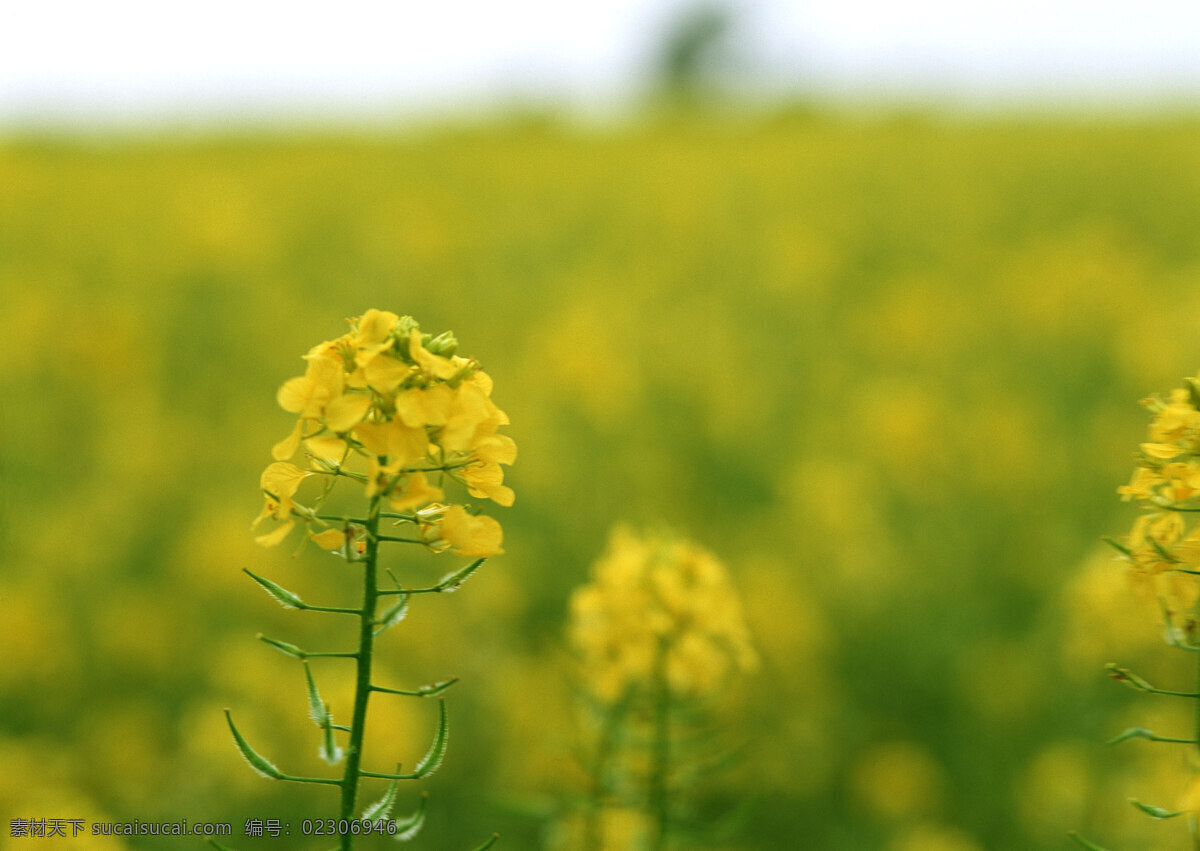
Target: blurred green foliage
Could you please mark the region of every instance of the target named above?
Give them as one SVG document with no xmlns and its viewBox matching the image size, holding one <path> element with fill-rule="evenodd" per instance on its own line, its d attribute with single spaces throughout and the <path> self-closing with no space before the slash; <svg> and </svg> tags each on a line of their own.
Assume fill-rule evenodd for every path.
<svg viewBox="0 0 1200 851">
<path fill-rule="evenodd" d="M 390 137 L 320 136 L 97 142 L 11 139 L 0 145 L 0 305 L 0 817 L 221 821 L 318 818 L 333 814 L 330 792 L 256 777 L 237 755 L 220 711 L 229 705 L 254 746 L 288 772 L 321 772 L 300 666 L 253 639 L 258 631 L 314 649 L 349 641 L 318 618 L 282 610 L 240 572 L 246 566 L 315 602 L 338 605 L 355 587 L 327 555 L 256 549 L 249 530 L 270 448 L 292 425 L 273 397 L 312 342 L 344 332 L 341 320 L 373 306 L 415 316 L 428 331 L 452 330 L 490 373 L 522 454 L 508 477 L 518 502 L 500 515 L 507 550 L 452 598 L 421 599 L 381 649 L 382 682 L 402 688 L 451 676 L 449 755 L 430 790 L 429 824 L 414 848 L 469 848 L 497 829 L 506 848 L 537 848 L 577 773 L 568 757 L 577 740 L 561 637 L 565 603 L 616 522 L 668 523 L 720 555 L 739 584 L 765 668 L 727 702 L 726 721 L 750 746 L 745 765 L 706 788 L 713 814 L 749 801 L 751 814 L 728 849 L 814 848 L 960 851 L 1064 848 L 1069 828 L 1121 849 L 1183 847 L 1182 828 L 1150 822 L 1126 804 L 1128 796 L 1170 808 L 1184 781 L 1181 753 L 1142 741 L 1104 750 L 1101 741 L 1128 725 L 1187 735 L 1189 709 L 1106 682 L 1103 663 L 1126 663 L 1163 688 L 1189 686 L 1191 664 L 1160 644 L 1151 606 L 1130 597 L 1099 536 L 1123 532 L 1134 514 L 1115 498 L 1145 424 L 1136 399 L 1173 386 L 1200 363 L 1200 124 L 1015 121 L 865 120 L 800 116 L 741 123 L 682 116 L 601 133 L 516 121 Z M 369 745 L 382 770 L 420 758 L 436 721 L 435 703 L 378 700 Z M 346 665 L 313 664 L 335 713 L 348 711 Z M 196 847 L 195 841 L 75 840 L 72 849 Z M 298 840 L 235 841 L 234 847 L 299 847 Z"/>
</svg>

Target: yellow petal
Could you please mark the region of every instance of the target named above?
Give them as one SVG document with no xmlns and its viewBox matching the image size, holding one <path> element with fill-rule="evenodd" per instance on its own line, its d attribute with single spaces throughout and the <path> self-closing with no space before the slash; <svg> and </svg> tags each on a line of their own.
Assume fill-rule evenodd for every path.
<svg viewBox="0 0 1200 851">
<path fill-rule="evenodd" d="M 411 388 L 400 393 L 396 399 L 396 411 L 407 426 L 421 428 L 427 425 L 445 425 L 454 400 L 455 392 L 445 384 L 436 384 L 427 388 Z"/>
<path fill-rule="evenodd" d="M 345 441 L 333 435 L 322 435 L 310 438 L 305 441 L 306 448 L 317 457 L 339 462 L 345 458 L 347 446 Z"/>
<path fill-rule="evenodd" d="M 484 515 L 474 516 L 470 514 L 461 506 L 455 505 L 446 509 L 440 524 L 440 537 L 448 543 L 456 554 L 466 557 L 487 557 L 502 554 L 502 528 L 496 520 Z"/>
<path fill-rule="evenodd" d="M 511 465 L 515 461 L 517 454 L 517 448 L 515 442 L 506 435 L 491 434 L 479 440 L 475 448 L 475 454 L 481 461 Z"/>
<path fill-rule="evenodd" d="M 512 489 L 503 485 L 491 488 L 487 496 L 499 505 L 506 507 L 511 507 L 515 500 L 515 494 Z"/>
<path fill-rule="evenodd" d="M 467 451 L 472 448 L 477 430 L 489 417 L 489 400 L 477 386 L 464 382 L 455 394 L 451 411 L 441 435 L 440 444 L 450 451 Z"/>
<path fill-rule="evenodd" d="M 397 511 L 403 511 L 443 500 L 444 496 L 441 488 L 430 485 L 424 472 L 415 472 L 407 478 L 402 489 L 393 495 L 390 502 L 391 507 Z"/>
<path fill-rule="evenodd" d="M 459 369 L 451 359 L 430 353 L 423 346 L 421 342 L 421 334 L 419 330 L 413 329 L 409 339 L 409 349 L 410 355 L 425 372 L 438 378 L 447 379 L 453 376 Z"/>
<path fill-rule="evenodd" d="M 1143 443 L 1139 445 L 1143 453 L 1151 457 L 1164 460 L 1168 460 L 1174 458 L 1179 455 L 1182 451 L 1180 447 L 1174 444 L 1162 443 Z"/>
<path fill-rule="evenodd" d="M 306 406 L 311 393 L 311 381 L 306 377 L 302 376 L 290 379 L 283 384 L 277 392 L 277 402 L 286 411 L 293 413 L 300 413 Z"/>
<path fill-rule="evenodd" d="M 506 506 L 511 506 L 514 500 L 514 494 L 512 490 L 502 484 L 503 478 L 503 472 L 497 463 L 476 463 L 462 470 L 462 474 L 471 495 L 490 498 L 499 504 Z"/>
<path fill-rule="evenodd" d="M 271 547 L 280 543 L 288 534 L 295 525 L 295 520 L 288 520 L 270 533 L 255 537 L 255 542 L 264 547 Z"/>
<path fill-rule="evenodd" d="M 379 353 L 370 358 L 365 365 L 364 372 L 366 380 L 370 386 L 379 392 L 385 394 L 391 393 L 410 374 L 411 369 L 408 365 L 397 359 L 384 353 Z"/>
<path fill-rule="evenodd" d="M 284 461 L 292 457 L 298 448 L 301 438 L 301 429 L 302 421 L 298 420 L 294 428 L 288 437 L 274 445 L 272 449 L 272 456 L 278 461 Z"/>
<path fill-rule="evenodd" d="M 384 341 L 398 322 L 399 318 L 396 314 L 372 308 L 366 311 L 358 320 L 353 340 L 355 346 L 361 347 L 378 345 Z"/>
<path fill-rule="evenodd" d="M 311 382 L 314 395 L 324 402 L 340 395 L 343 391 L 345 379 L 345 372 L 341 361 L 332 357 L 318 356 L 310 359 L 305 377 Z"/>
<path fill-rule="evenodd" d="M 349 430 L 362 421 L 371 406 L 371 401 L 368 396 L 356 394 L 344 394 L 332 400 L 326 408 L 325 423 L 332 430 L 339 433 L 343 433 Z"/>
<path fill-rule="evenodd" d="M 310 533 L 309 537 L 319 546 L 327 550 L 334 550 L 338 549 L 344 545 L 346 540 L 346 536 L 344 531 L 340 529 L 328 529 L 317 534 Z"/>
<path fill-rule="evenodd" d="M 374 422 L 370 423 L 361 423 L 355 427 L 353 434 L 357 440 L 363 444 L 367 451 L 373 455 L 382 456 L 387 454 L 387 446 L 389 423 Z"/>
<path fill-rule="evenodd" d="M 388 440 L 388 467 L 395 468 L 412 463 L 425 457 L 428 451 L 428 438 L 424 428 L 410 428 L 397 420 L 389 423 Z"/>
<path fill-rule="evenodd" d="M 264 491 L 268 491 L 281 499 L 293 496 L 303 480 L 313 474 L 287 462 L 274 462 L 265 469 L 260 480 L 260 485 Z"/>
</svg>

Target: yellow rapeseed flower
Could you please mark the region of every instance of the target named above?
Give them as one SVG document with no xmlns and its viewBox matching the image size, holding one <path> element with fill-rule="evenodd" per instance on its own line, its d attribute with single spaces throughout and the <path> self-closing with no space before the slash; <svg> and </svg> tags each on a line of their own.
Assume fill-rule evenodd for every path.
<svg viewBox="0 0 1200 851">
<path fill-rule="evenodd" d="M 342 545 L 316 516 L 316 505 L 302 506 L 294 499 L 299 482 L 314 474 L 363 482 L 365 497 L 384 499 L 393 511 L 417 511 L 446 499 L 443 488 L 445 479 L 460 481 L 471 496 L 510 506 L 515 493 L 504 482 L 503 465 L 512 465 L 517 449 L 511 438 L 497 431 L 510 420 L 491 400 L 493 383 L 475 360 L 456 355 L 457 341 L 448 332 L 435 337 L 422 333 L 415 319 L 372 308 L 351 322 L 348 334 L 314 345 L 305 356 L 305 374 L 285 381 L 276 395 L 281 408 L 298 417 L 290 433 L 271 449 L 275 461 L 262 476 L 266 505 L 254 525 L 273 518 L 282 525 L 256 539 L 265 545 L 279 544 L 298 521 L 310 525 L 310 537 L 330 550 Z M 438 529 L 428 545 L 468 556 L 500 554 L 501 530 L 496 520 L 452 504 L 436 517 Z M 310 465 L 307 471 L 291 462 L 302 447 Z"/>
</svg>

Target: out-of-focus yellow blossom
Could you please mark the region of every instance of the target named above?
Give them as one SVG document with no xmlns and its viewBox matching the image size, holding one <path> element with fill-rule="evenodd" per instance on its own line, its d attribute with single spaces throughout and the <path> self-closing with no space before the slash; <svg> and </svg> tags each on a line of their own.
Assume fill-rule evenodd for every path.
<svg viewBox="0 0 1200 851">
<path fill-rule="evenodd" d="M 326 528 L 316 512 L 329 487 L 308 506 L 295 501 L 301 482 L 312 476 L 363 482 L 367 498 L 380 498 L 395 512 L 416 512 L 443 501 L 445 480 L 459 481 L 471 495 L 508 506 L 514 502 L 514 492 L 503 483 L 503 468 L 516 460 L 516 446 L 510 437 L 496 432 L 510 420 L 491 400 L 492 382 L 476 360 L 456 355 L 457 340 L 448 332 L 435 336 L 422 333 L 413 318 L 373 309 L 351 321 L 348 334 L 316 345 L 305 355 L 306 373 L 283 383 L 276 397 L 282 409 L 299 416 L 290 434 L 273 447 L 274 461 L 262 475 L 265 505 L 253 527 L 270 518 L 281 524 L 256 539 L 265 546 L 280 543 L 299 520 L 309 526 L 309 536 L 325 549 L 340 549 L 348 540 L 342 530 Z M 502 553 L 500 523 L 457 504 L 438 512 L 435 524 L 429 516 L 421 520 L 422 538 L 431 548 L 479 558 Z M 303 447 L 310 468 L 306 470 L 290 462 Z"/>
<path fill-rule="evenodd" d="M 693 697 L 713 692 L 733 670 L 754 671 L 758 663 L 737 595 L 722 564 L 711 553 L 689 542 L 662 536 L 640 537 L 626 528 L 614 531 L 606 552 L 594 566 L 592 581 L 575 592 L 570 601 L 569 639 L 581 657 L 587 684 L 597 697 L 607 701 L 617 700 L 630 689 L 651 684 L 660 663 L 669 689 L 676 696 Z"/>
<path fill-rule="evenodd" d="M 1195 572 L 1200 570 L 1200 528 L 1191 521 L 1191 512 L 1200 511 L 1200 382 L 1199 378 L 1185 380 L 1187 387 L 1174 389 L 1166 398 L 1152 397 L 1141 402 L 1153 415 L 1146 442 L 1140 443 L 1136 467 L 1128 484 L 1117 489 L 1123 500 L 1134 502 L 1146 512 L 1136 519 L 1130 532 L 1121 543 L 1122 554 L 1130 567 L 1130 577 L 1135 588 L 1159 597 L 1171 640 L 1178 640 L 1176 616 L 1184 612 L 1189 620 L 1194 620 L 1193 610 L 1200 595 L 1200 578 Z"/>
</svg>

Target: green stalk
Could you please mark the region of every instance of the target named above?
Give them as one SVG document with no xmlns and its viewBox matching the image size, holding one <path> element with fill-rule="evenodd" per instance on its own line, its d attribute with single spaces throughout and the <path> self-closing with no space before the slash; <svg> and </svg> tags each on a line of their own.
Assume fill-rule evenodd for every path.
<svg viewBox="0 0 1200 851">
<path fill-rule="evenodd" d="M 651 847 L 651 851 L 663 851 L 667 848 L 668 826 L 668 798 L 667 779 L 670 757 L 670 697 L 666 669 L 668 642 L 664 637 L 660 642 L 654 665 L 652 692 L 654 720 L 653 749 L 653 764 L 649 787 L 649 803 L 656 820 Z"/>
<path fill-rule="evenodd" d="M 1188 816 L 1192 843 L 1192 851 L 1200 851 L 1200 827 L 1198 827 L 1195 813 Z M 1197 747 L 1200 748 L 1200 699 L 1195 699 L 1195 706 L 1196 736 Z M 1200 694 L 1200 653 L 1197 654 L 1197 686 L 1196 691 Z M 1196 616 L 1200 619 L 1200 602 L 1196 605 L 1198 611 Z"/>
<path fill-rule="evenodd" d="M 584 851 L 600 851 L 602 846 L 599 816 L 609 795 L 608 774 L 619 728 L 627 711 L 633 689 L 629 687 L 613 706 L 605 707 L 602 721 L 599 739 L 590 777 L 591 784 L 589 804 L 584 824 Z"/>
<path fill-rule="evenodd" d="M 368 701 L 372 691 L 371 670 L 374 639 L 374 619 L 378 595 L 377 578 L 379 513 L 381 499 L 378 494 L 371 498 L 366 525 L 366 550 L 362 561 L 364 572 L 364 589 L 362 606 L 359 612 L 359 647 L 357 653 L 357 673 L 354 706 L 344 774 L 341 783 L 341 796 L 340 819 L 349 821 L 354 818 L 358 783 L 362 775 L 360 769 Z M 341 836 L 339 851 L 351 851 L 354 836 L 348 833 Z"/>
</svg>

